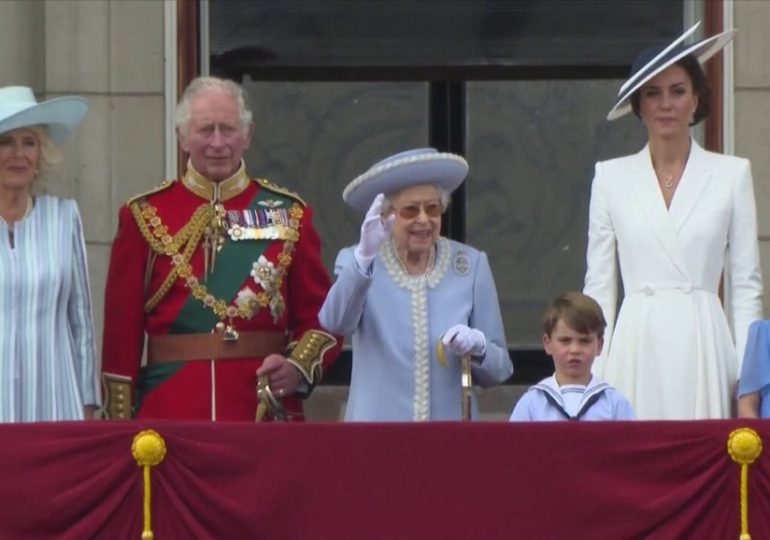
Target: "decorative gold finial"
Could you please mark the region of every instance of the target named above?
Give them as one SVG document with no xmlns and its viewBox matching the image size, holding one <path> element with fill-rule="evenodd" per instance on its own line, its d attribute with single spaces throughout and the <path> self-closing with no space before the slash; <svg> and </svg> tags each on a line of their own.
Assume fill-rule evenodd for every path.
<svg viewBox="0 0 770 540">
<path fill-rule="evenodd" d="M 132 446 L 132 453 L 139 466 L 154 466 L 160 463 L 164 459 L 166 452 L 165 440 L 155 430 L 145 430 L 137 434 L 134 439 Z"/>
<path fill-rule="evenodd" d="M 144 490 L 143 510 L 144 512 L 144 527 L 141 536 L 141 540 L 154 540 L 154 535 L 151 526 L 151 480 L 150 475 L 151 467 L 155 466 L 162 462 L 166 454 L 166 447 L 165 442 L 161 435 L 153 430 L 145 430 L 138 433 L 134 438 L 131 449 L 134 458 L 139 466 L 143 468 Z"/>
<path fill-rule="evenodd" d="M 740 498 L 741 532 L 739 536 L 739 540 L 752 540 L 748 530 L 748 466 L 754 462 L 762 453 L 762 442 L 760 437 L 757 432 L 752 429 L 743 427 L 733 430 L 728 437 L 727 446 L 727 450 L 732 460 L 741 466 Z"/>
<path fill-rule="evenodd" d="M 728 452 L 732 459 L 737 463 L 741 465 L 748 465 L 754 462 L 760 455 L 762 451 L 762 442 L 757 432 L 749 428 L 739 428 L 730 433 L 727 444 Z"/>
</svg>

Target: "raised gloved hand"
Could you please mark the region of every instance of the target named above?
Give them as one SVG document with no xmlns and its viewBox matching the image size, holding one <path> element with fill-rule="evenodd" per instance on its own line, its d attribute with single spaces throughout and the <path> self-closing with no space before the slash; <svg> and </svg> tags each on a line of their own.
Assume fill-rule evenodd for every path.
<svg viewBox="0 0 770 540">
<path fill-rule="evenodd" d="M 486 340 L 484 334 L 480 331 L 462 324 L 458 324 L 451 327 L 443 336 L 442 340 L 445 346 L 449 347 L 454 353 L 460 356 L 470 354 L 473 356 L 484 356 L 486 349 Z"/>
<path fill-rule="evenodd" d="M 395 215 L 390 215 L 384 221 L 381 216 L 384 196 L 382 193 L 377 195 L 366 214 L 365 218 L 361 226 L 361 234 L 359 243 L 354 251 L 354 255 L 359 267 L 364 271 L 368 269 L 378 252 L 382 244 L 390 234 L 395 219 Z"/>
</svg>

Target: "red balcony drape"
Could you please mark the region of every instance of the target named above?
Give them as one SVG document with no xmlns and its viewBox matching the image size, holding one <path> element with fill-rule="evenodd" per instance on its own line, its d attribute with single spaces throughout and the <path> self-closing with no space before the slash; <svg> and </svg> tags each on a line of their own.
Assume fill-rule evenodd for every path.
<svg viewBox="0 0 770 540">
<path fill-rule="evenodd" d="M 502 423 L 360 424 L 294 424 L 106 422 L 0 425 L 0 539 L 140 539 L 142 528 L 142 474 L 131 453 L 132 440 L 139 431 L 152 428 L 164 437 L 168 451 L 164 461 L 152 469 L 152 527 L 156 539 L 446 539 L 642 539 L 737 539 L 740 532 L 739 492 L 740 468 L 727 454 L 727 438 L 733 429 L 749 425 L 768 441 L 770 423 L 735 421 L 515 424 Z M 770 463 L 765 453 L 748 469 L 749 525 L 753 540 L 770 538 Z"/>
</svg>

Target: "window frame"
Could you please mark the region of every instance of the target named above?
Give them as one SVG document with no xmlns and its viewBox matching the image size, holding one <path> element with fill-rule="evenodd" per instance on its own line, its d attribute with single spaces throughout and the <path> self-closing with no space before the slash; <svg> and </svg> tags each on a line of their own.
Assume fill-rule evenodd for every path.
<svg viewBox="0 0 770 540">
<path fill-rule="evenodd" d="M 540 66 L 477 66 L 450 68 L 445 67 L 395 68 L 369 68 L 360 67 L 309 68 L 275 67 L 259 71 L 260 80 L 333 81 L 358 80 L 376 81 L 421 80 L 430 82 L 430 144 L 441 150 L 465 154 L 465 120 L 462 113 L 465 96 L 464 81 L 491 80 L 581 79 L 586 77 L 586 67 Z M 176 59 L 176 95 L 180 97 L 191 80 L 209 70 L 208 61 L 201 58 L 202 43 L 207 42 L 207 36 L 202 36 L 201 29 L 207 7 L 207 0 L 179 0 L 176 5 L 177 50 Z M 703 126 L 704 147 L 711 151 L 722 152 L 724 147 L 724 66 L 723 53 L 719 53 L 706 67 L 706 75 L 712 90 L 712 109 Z M 508 384 L 530 384 L 551 373 L 552 367 L 542 350 L 528 349 L 510 349 L 509 353 L 517 369 Z M 460 241 L 465 240 L 465 224 L 463 204 L 466 189 L 462 185 L 453 195 L 452 211 L 445 216 L 443 226 L 446 235 Z M 702 15 L 704 35 L 711 36 L 724 30 L 724 0 L 702 0 Z M 342 357 L 324 380 L 323 384 L 345 385 L 349 383 L 351 358 L 350 351 L 344 351 Z M 593 78 L 626 78 L 629 65 L 597 67 L 591 74 Z M 177 175 L 186 168 L 187 156 L 178 148 Z"/>
</svg>

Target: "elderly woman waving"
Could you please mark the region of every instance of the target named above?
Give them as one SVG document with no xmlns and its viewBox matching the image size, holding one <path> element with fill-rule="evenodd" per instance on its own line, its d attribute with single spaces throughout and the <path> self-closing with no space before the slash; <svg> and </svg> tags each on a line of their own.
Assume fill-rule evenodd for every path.
<svg viewBox="0 0 770 540">
<path fill-rule="evenodd" d="M 352 335 L 353 365 L 346 421 L 397 421 L 458 420 L 462 417 L 460 356 L 470 355 L 473 382 L 485 387 L 504 382 L 514 371 L 508 354 L 496 289 L 486 255 L 471 247 L 440 236 L 442 212 L 446 209 L 450 193 L 462 183 L 469 169 L 463 157 L 426 148 L 399 153 L 376 164 L 344 188 L 343 199 L 351 206 L 365 213 L 359 245 L 342 249 L 335 264 L 336 280 L 319 315 L 320 323 L 333 333 Z M 449 357 L 446 368 L 438 364 L 441 350 Z"/>
</svg>

